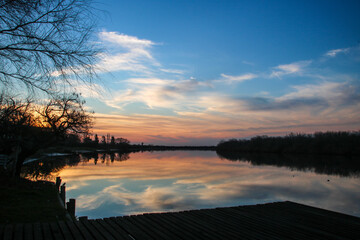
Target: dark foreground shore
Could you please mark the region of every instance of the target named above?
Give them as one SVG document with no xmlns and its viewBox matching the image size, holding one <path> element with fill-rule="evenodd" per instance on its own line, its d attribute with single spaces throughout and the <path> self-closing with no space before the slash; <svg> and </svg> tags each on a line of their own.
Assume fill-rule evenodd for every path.
<svg viewBox="0 0 360 240">
<path fill-rule="evenodd" d="M 66 211 L 59 201 L 58 191 L 54 183 L 43 181 L 39 181 L 35 182 L 24 179 L 13 179 L 0 174 L 0 224 L 13 223 L 48 222 L 62 220 L 66 220 Z"/>
</svg>

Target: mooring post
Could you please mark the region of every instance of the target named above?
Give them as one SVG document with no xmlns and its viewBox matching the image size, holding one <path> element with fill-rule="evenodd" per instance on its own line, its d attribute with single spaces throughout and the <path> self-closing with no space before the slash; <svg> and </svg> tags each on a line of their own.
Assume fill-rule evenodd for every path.
<svg viewBox="0 0 360 240">
<path fill-rule="evenodd" d="M 56 177 L 56 186 L 58 191 L 60 190 L 61 180 L 62 182 L 61 177 Z"/>
<path fill-rule="evenodd" d="M 66 203 L 67 207 L 67 210 L 72 217 L 75 217 L 75 204 L 76 200 L 74 199 L 69 199 L 69 202 Z"/>
<path fill-rule="evenodd" d="M 79 216 L 79 221 L 87 221 L 88 219 L 88 217 L 86 216 L 81 216 L 80 218 Z"/>
<path fill-rule="evenodd" d="M 62 186 L 61 184 L 60 196 L 61 200 L 62 198 L 63 204 L 65 207 L 66 195 L 66 191 L 65 182 Z"/>
</svg>

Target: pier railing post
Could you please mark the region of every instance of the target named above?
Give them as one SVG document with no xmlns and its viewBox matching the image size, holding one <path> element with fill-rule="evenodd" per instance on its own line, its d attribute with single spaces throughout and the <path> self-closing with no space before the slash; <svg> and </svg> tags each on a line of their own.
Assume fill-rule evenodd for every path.
<svg viewBox="0 0 360 240">
<path fill-rule="evenodd" d="M 58 191 L 60 190 L 60 186 L 62 179 L 61 181 L 61 177 L 56 177 L 56 186 Z"/>
<path fill-rule="evenodd" d="M 63 204 L 65 207 L 66 195 L 66 191 L 65 182 L 62 186 L 61 184 L 60 196 L 61 200 L 62 198 Z"/>
<path fill-rule="evenodd" d="M 69 202 L 66 203 L 67 207 L 67 210 L 72 217 L 75 217 L 75 204 L 76 200 L 74 199 L 69 199 Z"/>
</svg>

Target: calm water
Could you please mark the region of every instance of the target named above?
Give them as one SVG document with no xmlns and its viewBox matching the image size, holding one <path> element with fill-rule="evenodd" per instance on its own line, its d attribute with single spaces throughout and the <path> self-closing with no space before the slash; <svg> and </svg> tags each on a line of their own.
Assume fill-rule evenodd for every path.
<svg viewBox="0 0 360 240">
<path fill-rule="evenodd" d="M 99 218 L 148 212 L 159 212 L 253 204 L 289 200 L 353 215 L 360 216 L 360 182 L 359 171 L 343 173 L 344 172 L 321 171 L 313 167 L 278 166 L 266 164 L 255 164 L 253 160 L 244 159 L 233 161 L 218 157 L 217 152 L 205 151 L 171 151 L 169 152 L 154 152 L 132 153 L 128 155 L 112 154 L 98 154 L 90 156 L 80 155 L 75 159 L 66 159 L 61 162 L 56 160 L 48 161 L 51 171 L 50 179 L 60 175 L 67 187 L 67 199 L 76 198 L 76 215 L 92 218 Z M 33 163 L 33 167 L 38 168 L 32 174 L 43 178 L 50 177 L 43 174 L 46 162 Z"/>
</svg>

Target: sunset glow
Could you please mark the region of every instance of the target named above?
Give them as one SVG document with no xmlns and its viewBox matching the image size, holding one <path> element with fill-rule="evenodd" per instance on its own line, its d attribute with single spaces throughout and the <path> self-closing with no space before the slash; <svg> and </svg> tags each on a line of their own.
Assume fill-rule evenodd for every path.
<svg viewBox="0 0 360 240">
<path fill-rule="evenodd" d="M 257 135 L 283 135 L 293 132 L 311 133 L 317 131 L 352 131 L 360 129 L 360 48 L 359 44 L 360 32 L 359 1 L 305 2 L 271 1 L 267 3 L 248 1 L 195 1 L 170 3 L 166 1 L 158 1 L 156 5 L 147 1 L 105 1 L 100 5 L 111 17 L 100 20 L 103 27 L 97 31 L 97 43 L 105 50 L 96 66 L 99 70 L 99 80 L 90 87 L 75 83 L 74 88 L 81 92 L 87 101 L 87 108 L 96 112 L 93 133 L 127 138 L 133 143 L 188 145 L 214 145 L 222 139 L 251 137 Z"/>
</svg>

